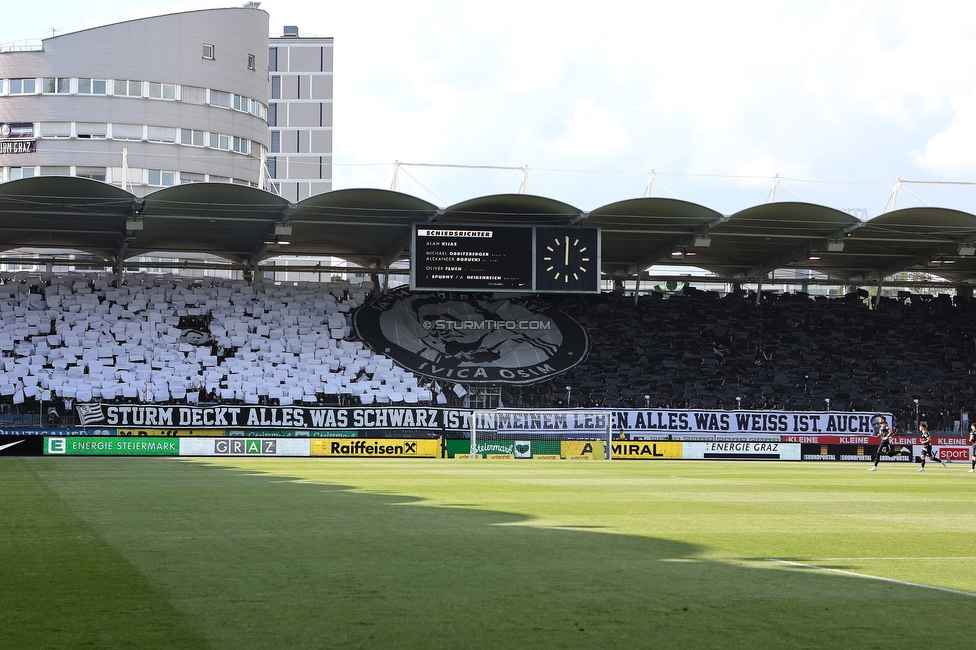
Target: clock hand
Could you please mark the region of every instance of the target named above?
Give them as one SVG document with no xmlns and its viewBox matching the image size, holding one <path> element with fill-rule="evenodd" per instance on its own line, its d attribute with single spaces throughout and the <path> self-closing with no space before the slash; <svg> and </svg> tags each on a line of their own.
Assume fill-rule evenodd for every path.
<svg viewBox="0 0 976 650">
<path fill-rule="evenodd" d="M 565 252 L 565 265 L 567 265 L 568 267 L 569 261 L 569 237 L 568 234 L 565 238 L 566 249 Z"/>
</svg>

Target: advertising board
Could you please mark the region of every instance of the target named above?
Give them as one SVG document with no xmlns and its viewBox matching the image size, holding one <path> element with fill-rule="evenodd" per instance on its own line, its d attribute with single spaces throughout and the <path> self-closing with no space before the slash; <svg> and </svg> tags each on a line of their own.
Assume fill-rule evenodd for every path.
<svg viewBox="0 0 976 650">
<path fill-rule="evenodd" d="M 684 442 L 683 458 L 688 459 L 743 460 L 800 460 L 801 454 L 801 445 L 794 443 L 760 442 L 743 442 Z"/>
<path fill-rule="evenodd" d="M 932 449 L 938 459 L 950 462 L 962 462 L 969 463 L 971 460 L 971 447 L 966 446 L 933 445 Z M 923 448 L 921 445 L 912 445 L 912 454 L 913 458 L 920 458 Z"/>
<path fill-rule="evenodd" d="M 380 458 L 441 458 L 441 439 L 356 439 L 342 438 L 338 439 L 318 438 L 310 438 L 310 456 L 333 457 Z"/>
<path fill-rule="evenodd" d="M 134 438 L 69 436 L 71 437 L 44 437 L 44 455 L 81 455 L 98 456 L 102 455 L 143 456 L 179 456 L 179 440 L 162 438 Z"/>
<path fill-rule="evenodd" d="M 179 451 L 181 456 L 272 456 L 305 457 L 310 456 L 310 438 L 251 438 L 223 437 L 221 438 L 187 438 L 179 440 Z"/>
<path fill-rule="evenodd" d="M 38 456 L 43 455 L 44 443 L 44 438 L 40 436 L 12 435 L 6 435 L 0 434 L 0 455 L 5 456 Z"/>
<path fill-rule="evenodd" d="M 663 441 L 653 442 L 649 441 L 633 442 L 622 442 L 615 442 L 611 445 L 612 459 L 617 460 L 625 460 L 630 459 L 649 460 L 680 459 L 684 457 L 683 445 L 688 443 Z"/>
</svg>

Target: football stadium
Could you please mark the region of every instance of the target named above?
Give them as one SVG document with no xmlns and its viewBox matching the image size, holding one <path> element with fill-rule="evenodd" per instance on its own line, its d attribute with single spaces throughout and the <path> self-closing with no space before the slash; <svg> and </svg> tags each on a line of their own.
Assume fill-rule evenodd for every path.
<svg viewBox="0 0 976 650">
<path fill-rule="evenodd" d="M 444 207 L 392 189 L 331 189 L 331 172 L 287 178 L 283 142 L 299 109 L 282 109 L 285 99 L 321 101 L 298 78 L 265 88 L 263 74 L 308 64 L 324 72 L 327 44 L 288 41 L 316 52 L 278 57 L 285 45 L 267 41 L 267 14 L 254 8 L 189 13 L 197 20 L 240 20 L 250 35 L 234 73 L 214 71 L 235 40 L 196 44 L 173 80 L 122 70 L 112 56 L 83 74 L 63 62 L 84 48 L 85 31 L 50 39 L 34 58 L 0 59 L 0 167 L 0 585 L 5 624 L 0 648 L 731 648 L 970 647 L 976 628 L 976 498 L 976 300 L 976 214 L 938 207 L 903 208 L 864 221 L 843 210 L 801 202 L 770 202 L 729 214 L 677 198 L 628 198 L 591 210 L 524 193 L 482 196 Z M 130 35 L 180 27 L 185 13 L 88 30 Z"/>
</svg>

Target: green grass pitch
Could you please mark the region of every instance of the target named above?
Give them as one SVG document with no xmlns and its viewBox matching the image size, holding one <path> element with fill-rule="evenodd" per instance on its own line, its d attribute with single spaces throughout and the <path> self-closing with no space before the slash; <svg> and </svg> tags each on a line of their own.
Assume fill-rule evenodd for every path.
<svg viewBox="0 0 976 650">
<path fill-rule="evenodd" d="M 976 477 L 962 464 L 915 474 L 916 464 L 885 464 L 872 474 L 864 463 L 468 461 L 265 459 L 0 458 L 0 648 L 658 648 L 969 648 L 976 640 Z"/>
</svg>

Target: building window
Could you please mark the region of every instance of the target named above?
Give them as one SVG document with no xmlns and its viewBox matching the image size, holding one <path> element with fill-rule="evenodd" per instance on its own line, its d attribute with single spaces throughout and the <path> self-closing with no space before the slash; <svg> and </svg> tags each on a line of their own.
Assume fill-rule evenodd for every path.
<svg viewBox="0 0 976 650">
<path fill-rule="evenodd" d="M 71 122 L 46 122 L 40 124 L 40 136 L 43 138 L 68 138 L 71 134 Z"/>
<path fill-rule="evenodd" d="M 85 178 L 105 182 L 107 177 L 105 167 L 86 167 L 78 166 L 76 169 L 76 177 Z"/>
<path fill-rule="evenodd" d="M 181 129 L 180 132 L 181 140 L 181 144 L 193 146 L 197 146 L 204 147 L 204 132 L 199 130 Z"/>
<path fill-rule="evenodd" d="M 176 143 L 177 139 L 177 129 L 170 127 L 149 126 L 148 128 L 147 139 L 151 141 L 170 143 Z"/>
<path fill-rule="evenodd" d="M 278 50 L 275 46 L 269 49 L 269 72 L 277 71 L 277 58 Z"/>
<path fill-rule="evenodd" d="M 180 172 L 180 180 L 181 184 L 184 184 L 200 182 L 205 182 L 205 175 L 200 173 Z"/>
<path fill-rule="evenodd" d="M 159 186 L 168 187 L 176 184 L 176 172 L 150 169 L 148 171 L 148 185 L 153 186 Z"/>
<path fill-rule="evenodd" d="M 280 153 L 281 149 L 281 131 L 272 131 L 271 134 L 270 151 L 273 153 Z"/>
<path fill-rule="evenodd" d="M 83 94 L 106 95 L 106 80 L 102 79 L 82 78 L 78 78 L 78 93 Z"/>
<path fill-rule="evenodd" d="M 114 95 L 119 96 L 123 96 L 142 97 L 142 82 L 135 80 L 124 80 L 116 79 L 114 82 Z"/>
<path fill-rule="evenodd" d="M 231 94 L 226 92 L 211 89 L 210 94 L 210 104 L 214 106 L 219 106 L 227 108 L 231 108 Z"/>
<path fill-rule="evenodd" d="M 143 139 L 143 125 L 122 124 L 114 123 L 112 129 L 112 138 L 118 140 L 132 140 L 139 141 Z"/>
<path fill-rule="evenodd" d="M 233 109 L 245 112 L 249 112 L 250 108 L 250 101 L 248 97 L 241 96 L 234 94 L 233 97 Z"/>
<path fill-rule="evenodd" d="M 250 150 L 250 141 L 245 138 L 233 137 L 233 151 L 244 154 L 249 154 Z"/>
<path fill-rule="evenodd" d="M 66 94 L 70 92 L 70 78 L 43 78 L 42 83 L 42 92 L 52 94 Z"/>
<path fill-rule="evenodd" d="M 271 81 L 271 99 L 281 99 L 281 76 L 272 76 Z"/>
<path fill-rule="evenodd" d="M 266 159 L 269 177 L 273 179 L 277 177 L 277 158 L 271 157 Z"/>
<path fill-rule="evenodd" d="M 107 125 L 103 123 L 84 123 L 80 122 L 76 124 L 76 136 L 81 139 L 102 139 L 106 138 L 107 132 Z"/>
<path fill-rule="evenodd" d="M 277 126 L 277 104 L 270 104 L 268 108 L 268 117 L 267 119 L 269 126 Z"/>
<path fill-rule="evenodd" d="M 247 64 L 248 70 L 256 70 L 256 57 L 252 54 L 248 54 Z"/>
<path fill-rule="evenodd" d="M 203 45 L 203 59 L 213 60 L 215 57 L 215 52 L 214 45 L 205 43 Z"/>
<path fill-rule="evenodd" d="M 166 84 L 154 82 L 149 82 L 149 92 L 148 97 L 153 98 L 175 100 L 176 94 L 176 86 L 172 84 Z"/>
<path fill-rule="evenodd" d="M 36 167 L 11 167 L 9 170 L 9 180 L 17 180 L 23 178 L 35 177 L 36 173 Z"/>
<path fill-rule="evenodd" d="M 36 79 L 10 79 L 10 89 L 9 94 L 13 95 L 18 94 L 35 94 L 36 90 Z"/>
<path fill-rule="evenodd" d="M 225 150 L 230 150 L 230 138 L 229 136 L 211 132 L 210 134 L 209 143 L 210 148 Z"/>
<path fill-rule="evenodd" d="M 181 101 L 188 103 L 202 105 L 206 103 L 206 89 L 204 88 L 184 85 L 181 88 Z"/>
</svg>

